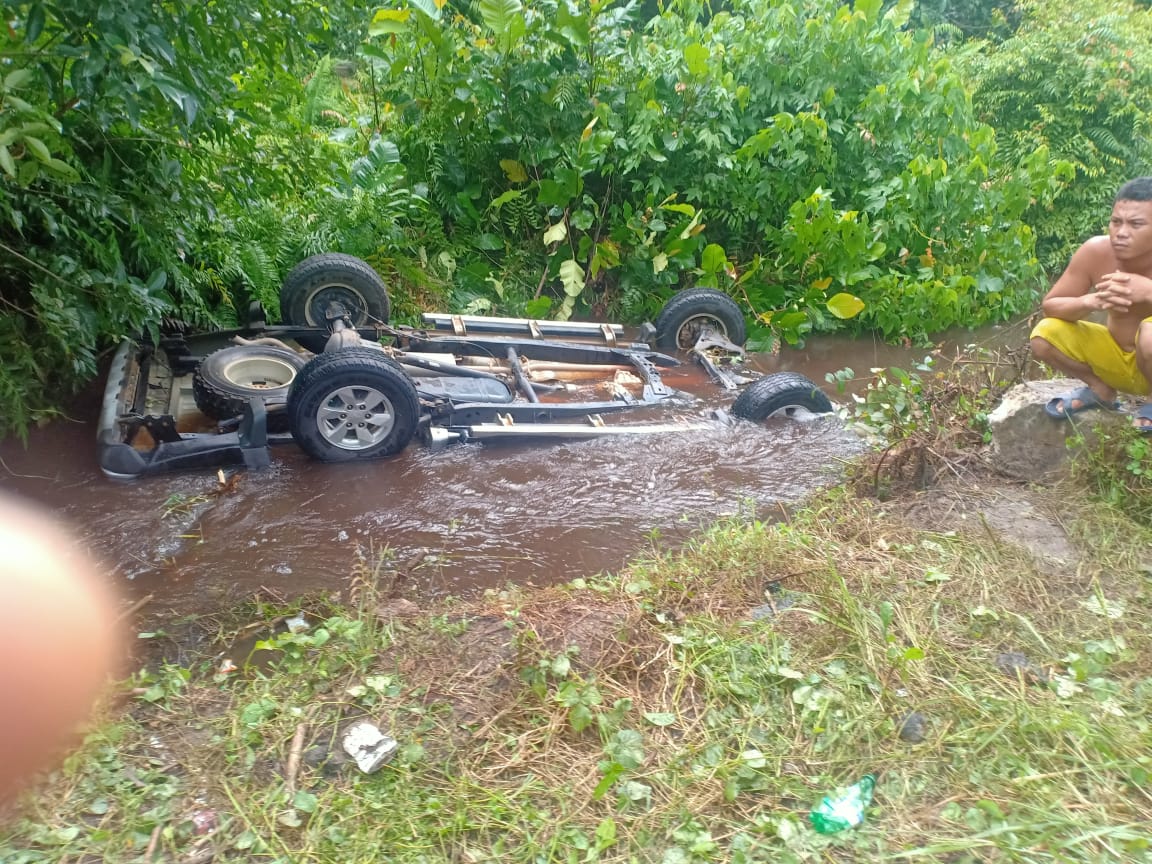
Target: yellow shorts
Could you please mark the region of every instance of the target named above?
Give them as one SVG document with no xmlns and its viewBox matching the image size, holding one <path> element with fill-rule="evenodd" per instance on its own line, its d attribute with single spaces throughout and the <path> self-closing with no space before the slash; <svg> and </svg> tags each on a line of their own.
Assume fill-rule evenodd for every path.
<svg viewBox="0 0 1152 864">
<path fill-rule="evenodd" d="M 1137 367 L 1135 352 L 1124 352 L 1112 337 L 1106 326 L 1088 321 L 1069 321 L 1053 318 L 1044 318 L 1033 329 L 1031 337 L 1044 339 L 1069 358 L 1087 364 L 1101 380 L 1121 392 L 1137 395 L 1148 395 L 1149 383 Z"/>
</svg>

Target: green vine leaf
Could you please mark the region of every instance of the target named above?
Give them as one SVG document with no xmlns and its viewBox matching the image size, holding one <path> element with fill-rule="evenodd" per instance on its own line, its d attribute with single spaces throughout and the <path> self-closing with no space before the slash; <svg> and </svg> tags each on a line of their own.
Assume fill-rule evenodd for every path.
<svg viewBox="0 0 1152 864">
<path fill-rule="evenodd" d="M 559 275 L 567 297 L 574 298 L 583 291 L 585 284 L 585 272 L 576 260 L 569 259 L 560 264 Z"/>
<path fill-rule="evenodd" d="M 499 163 L 509 181 L 515 183 L 524 183 L 529 179 L 523 164 L 516 160 L 506 159 L 502 159 Z"/>
<path fill-rule="evenodd" d="M 841 291 L 829 299 L 826 305 L 829 311 L 838 318 L 845 320 L 853 318 L 859 314 L 865 308 L 865 304 L 859 297 Z"/>
<path fill-rule="evenodd" d="M 549 227 L 543 234 L 543 240 L 546 245 L 562 242 L 567 236 L 567 228 L 565 223 L 561 221 Z"/>
<path fill-rule="evenodd" d="M 710 54 L 707 48 L 698 42 L 685 47 L 683 51 L 684 58 L 690 74 L 695 77 L 702 77 L 708 72 L 708 61 Z"/>
<path fill-rule="evenodd" d="M 717 273 L 725 267 L 726 261 L 726 254 L 724 248 L 718 244 L 707 244 L 703 251 L 701 259 L 701 268 L 706 273 L 710 274 Z"/>
</svg>

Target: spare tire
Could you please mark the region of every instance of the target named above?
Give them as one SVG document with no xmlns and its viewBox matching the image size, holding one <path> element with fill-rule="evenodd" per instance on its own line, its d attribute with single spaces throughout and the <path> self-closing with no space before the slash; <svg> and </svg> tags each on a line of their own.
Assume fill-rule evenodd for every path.
<svg viewBox="0 0 1152 864">
<path fill-rule="evenodd" d="M 415 386 L 398 363 L 377 350 L 364 348 L 349 348 L 338 351 L 320 354 L 310 361 L 294 382 L 288 397 L 288 413 L 291 433 L 297 444 L 312 458 L 325 462 L 344 462 L 390 456 L 403 450 L 415 433 L 420 416 L 420 402 Z"/>
<path fill-rule="evenodd" d="M 306 358 L 288 349 L 262 345 L 242 345 L 224 348 L 207 355 L 195 371 L 193 378 L 193 395 L 198 409 L 212 419 L 223 420 L 241 415 L 252 396 L 260 397 L 266 407 L 285 404 L 292 382 L 307 363 Z M 277 411 L 268 414 L 268 431 L 278 432 L 287 431 L 287 419 L 285 413 Z"/>
<path fill-rule="evenodd" d="M 353 327 L 369 327 L 375 324 L 385 324 L 389 321 L 390 303 L 386 284 L 367 262 L 353 256 L 339 253 L 326 253 L 307 258 L 292 269 L 284 280 L 279 295 L 282 318 L 290 325 L 327 328 L 326 312 L 330 303 L 337 302 L 343 305 L 349 315 Z"/>
<path fill-rule="evenodd" d="M 813 415 L 828 414 L 834 411 L 831 401 L 812 381 L 800 374 L 791 372 L 782 372 L 767 375 L 748 385 L 733 404 L 732 415 L 759 423 L 767 419 L 781 417 L 793 419 L 804 419 Z"/>
<path fill-rule="evenodd" d="M 743 346 L 746 340 L 746 327 L 742 311 L 733 299 L 721 291 L 707 288 L 697 288 L 678 292 L 666 303 L 654 322 L 656 347 L 667 350 L 689 351 L 696 343 L 703 330 L 710 329 L 739 346 Z"/>
</svg>

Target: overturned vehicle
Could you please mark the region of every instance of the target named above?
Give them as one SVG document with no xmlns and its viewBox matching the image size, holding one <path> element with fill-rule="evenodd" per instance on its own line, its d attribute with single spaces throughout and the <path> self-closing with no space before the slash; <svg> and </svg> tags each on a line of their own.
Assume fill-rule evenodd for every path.
<svg viewBox="0 0 1152 864">
<path fill-rule="evenodd" d="M 730 371 L 730 360 L 741 357 L 746 328 L 740 308 L 725 293 L 710 289 L 689 289 L 674 295 L 651 324 L 642 325 L 635 341 L 626 341 L 624 327 L 617 325 L 428 313 L 420 328 L 390 325 L 387 287 L 367 262 L 336 252 L 305 259 L 287 275 L 279 296 L 286 324 L 269 325 L 259 304 L 253 304 L 244 328 L 195 334 L 167 333 L 157 341 L 126 341 L 119 346 L 109 370 L 98 428 L 99 462 L 106 475 L 123 480 L 164 471 L 243 466 L 256 469 L 270 464 L 269 445 L 293 442 L 312 458 L 326 462 L 345 462 L 396 455 L 415 438 L 429 445 L 503 438 L 578 437 L 666 432 L 688 428 L 684 424 L 612 423 L 604 419 L 638 407 L 658 405 L 680 394 L 661 380 L 660 370 L 682 362 L 675 354 L 690 354 L 703 364 L 718 386 L 742 390 L 732 406 L 732 415 L 755 422 L 780 416 L 800 418 L 833 410 L 827 396 L 803 376 L 785 371 L 749 380 Z"/>
</svg>

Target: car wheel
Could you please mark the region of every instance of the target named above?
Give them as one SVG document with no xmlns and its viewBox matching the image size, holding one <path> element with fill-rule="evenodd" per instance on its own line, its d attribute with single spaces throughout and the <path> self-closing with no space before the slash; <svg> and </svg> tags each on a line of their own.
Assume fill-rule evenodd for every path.
<svg viewBox="0 0 1152 864">
<path fill-rule="evenodd" d="M 703 330 L 710 329 L 725 337 L 734 344 L 742 346 L 746 340 L 746 328 L 742 311 L 733 299 L 719 290 L 703 288 L 685 290 L 675 294 L 662 309 L 654 323 L 656 331 L 656 348 L 688 351 L 694 346 Z"/>
<path fill-rule="evenodd" d="M 388 456 L 400 452 L 411 440 L 419 421 L 420 405 L 416 389 L 399 364 L 374 349 L 348 348 L 343 350 L 318 355 L 308 363 L 293 384 L 288 397 L 288 414 L 291 433 L 302 450 L 314 459 L 326 462 L 345 462 Z"/>
<path fill-rule="evenodd" d="M 731 413 L 737 417 L 755 422 L 761 422 L 770 418 L 808 419 L 816 415 L 831 413 L 834 409 L 828 397 L 809 379 L 797 373 L 783 372 L 768 375 L 753 382 L 742 392 L 733 405 Z"/>
<path fill-rule="evenodd" d="M 251 397 L 259 397 L 266 407 L 285 403 L 291 385 L 307 362 L 305 358 L 290 350 L 268 346 L 254 345 L 241 345 L 221 349 L 206 356 L 193 374 L 193 396 L 198 409 L 212 419 L 223 420 L 241 415 Z M 282 432 L 287 430 L 287 419 L 282 412 L 270 412 L 268 416 L 268 431 Z"/>
<path fill-rule="evenodd" d="M 338 253 L 327 253 L 309 257 L 295 266 L 285 278 L 280 291 L 281 316 L 288 324 L 311 327 L 327 327 L 326 311 L 330 303 L 337 302 L 343 305 L 349 314 L 353 326 L 358 328 L 389 321 L 390 303 L 386 284 L 370 265 L 355 256 Z"/>
</svg>

